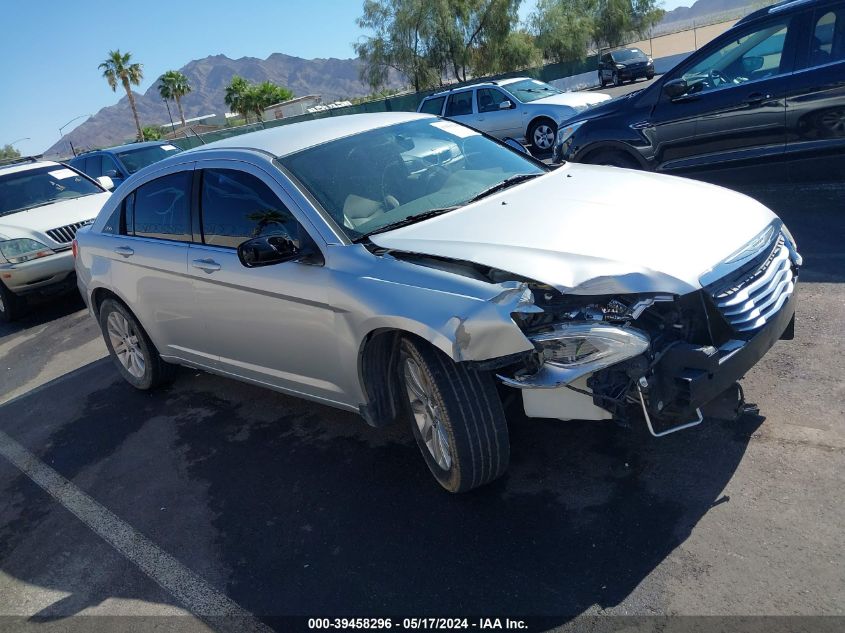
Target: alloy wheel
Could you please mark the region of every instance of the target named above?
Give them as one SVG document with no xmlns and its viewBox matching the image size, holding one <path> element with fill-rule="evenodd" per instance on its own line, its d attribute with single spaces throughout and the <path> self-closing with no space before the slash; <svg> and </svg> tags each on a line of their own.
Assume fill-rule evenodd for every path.
<svg viewBox="0 0 845 633">
<path fill-rule="evenodd" d="M 111 312 L 107 319 L 107 332 L 116 357 L 123 367 L 133 376 L 140 379 L 144 376 L 146 365 L 144 354 L 139 342 L 139 337 L 130 323 L 123 315 L 117 312 Z"/>
<path fill-rule="evenodd" d="M 554 140 L 554 133 L 551 127 L 544 123 L 537 125 L 534 131 L 532 140 L 534 147 L 543 150 L 547 150 L 552 147 Z"/>
<path fill-rule="evenodd" d="M 825 113 L 820 119 L 821 125 L 831 132 L 837 133 L 841 133 L 845 132 L 845 109 L 841 110 L 835 110 Z"/>
<path fill-rule="evenodd" d="M 448 472 L 452 463 L 452 457 L 447 433 L 442 423 L 440 408 L 434 401 L 431 386 L 420 366 L 411 358 L 404 358 L 403 375 L 415 422 L 423 442 L 434 460 L 441 469 Z"/>
</svg>

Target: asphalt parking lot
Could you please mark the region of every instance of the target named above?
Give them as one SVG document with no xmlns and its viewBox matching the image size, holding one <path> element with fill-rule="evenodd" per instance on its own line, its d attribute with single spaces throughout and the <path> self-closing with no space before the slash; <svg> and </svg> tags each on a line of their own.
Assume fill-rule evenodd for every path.
<svg viewBox="0 0 845 633">
<path fill-rule="evenodd" d="M 122 381 L 108 360 L 97 326 L 74 296 L 45 302 L 22 321 L 0 328 L 0 558 L 1 629 L 130 628 L 129 621 L 71 616 L 137 616 L 132 625 L 240 630 L 290 627 L 280 616 L 544 616 L 550 628 L 584 615 L 845 615 L 845 329 L 845 187 L 760 186 L 747 191 L 778 210 L 793 230 L 805 259 L 795 340 L 781 342 L 743 381 L 746 395 L 761 411 L 731 424 L 713 421 L 658 441 L 605 424 L 511 419 L 512 465 L 506 478 L 467 496 L 449 496 L 432 481 L 407 428 L 371 429 L 354 415 L 186 369 L 171 387 L 154 393 L 137 393 Z"/>
</svg>

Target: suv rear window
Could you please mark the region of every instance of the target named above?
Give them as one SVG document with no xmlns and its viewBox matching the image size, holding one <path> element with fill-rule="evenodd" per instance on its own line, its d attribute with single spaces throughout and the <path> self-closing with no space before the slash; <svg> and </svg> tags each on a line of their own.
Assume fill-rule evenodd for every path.
<svg viewBox="0 0 845 633">
<path fill-rule="evenodd" d="M 441 96 L 424 100 L 419 112 L 423 113 L 437 115 L 441 115 L 443 104 L 445 100 L 445 96 Z"/>
</svg>

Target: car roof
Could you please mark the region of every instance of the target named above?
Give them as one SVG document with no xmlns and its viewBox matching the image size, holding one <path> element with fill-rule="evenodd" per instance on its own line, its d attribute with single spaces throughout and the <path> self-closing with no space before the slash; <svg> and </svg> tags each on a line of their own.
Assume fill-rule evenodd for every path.
<svg viewBox="0 0 845 633">
<path fill-rule="evenodd" d="M 239 135 L 210 143 L 178 154 L 183 160 L 187 154 L 199 153 L 205 150 L 225 148 L 255 149 L 277 156 L 288 155 L 310 147 L 378 128 L 420 119 L 436 119 L 435 116 L 410 112 L 375 113 L 333 116 L 280 126 Z"/>
<path fill-rule="evenodd" d="M 163 140 L 165 141 L 149 141 L 132 143 L 106 148 L 89 151 L 82 153 L 75 157 L 76 160 L 96 153 L 118 153 L 126 150 L 139 149 L 170 144 L 170 141 Z"/>
<path fill-rule="evenodd" d="M 732 28 L 750 23 L 759 19 L 773 14 L 777 14 L 781 13 L 786 14 L 803 9 L 809 6 L 828 3 L 831 0 L 787 0 L 756 10 L 738 21 Z"/>
<path fill-rule="evenodd" d="M 0 174 L 7 174 L 26 171 L 47 166 L 58 167 L 62 167 L 62 165 L 54 161 L 42 160 L 38 160 L 36 161 L 18 162 L 6 165 L 0 165 Z"/>
<path fill-rule="evenodd" d="M 472 89 L 480 87 L 499 86 L 506 86 L 520 81 L 529 80 L 541 81 L 525 76 L 520 76 L 480 82 L 473 84 L 457 86 L 428 95 L 423 100 L 434 98 L 438 98 L 447 95 L 452 92 Z"/>
<path fill-rule="evenodd" d="M 633 51 L 637 51 L 642 54 L 645 55 L 644 51 L 643 51 L 637 47 L 625 46 L 624 46 L 608 51 L 609 55 L 610 54 L 616 53 L 625 50 Z"/>
</svg>

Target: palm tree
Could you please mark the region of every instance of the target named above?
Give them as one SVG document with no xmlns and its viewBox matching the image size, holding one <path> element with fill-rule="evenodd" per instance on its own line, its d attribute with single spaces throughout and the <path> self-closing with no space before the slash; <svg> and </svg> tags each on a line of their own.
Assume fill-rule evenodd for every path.
<svg viewBox="0 0 845 633">
<path fill-rule="evenodd" d="M 110 51 L 106 60 L 97 67 L 103 71 L 103 76 L 107 81 L 112 90 L 115 92 L 119 81 L 126 91 L 133 114 L 136 126 L 138 140 L 143 140 L 143 134 L 134 98 L 130 85 L 139 85 L 143 77 L 142 63 L 131 63 L 131 53 L 121 54 L 119 50 Z"/>
<path fill-rule="evenodd" d="M 248 124 L 249 110 L 249 106 L 247 97 L 250 87 L 249 82 L 240 76 L 234 75 L 231 80 L 230 84 L 226 87 L 224 101 L 232 112 L 243 115 Z"/>
<path fill-rule="evenodd" d="M 192 89 L 186 76 L 179 71 L 169 70 L 161 77 L 158 88 L 160 95 L 163 99 L 169 99 L 174 100 L 177 106 L 182 125 L 186 127 L 186 123 L 180 99 L 184 96 L 189 93 Z"/>
</svg>

